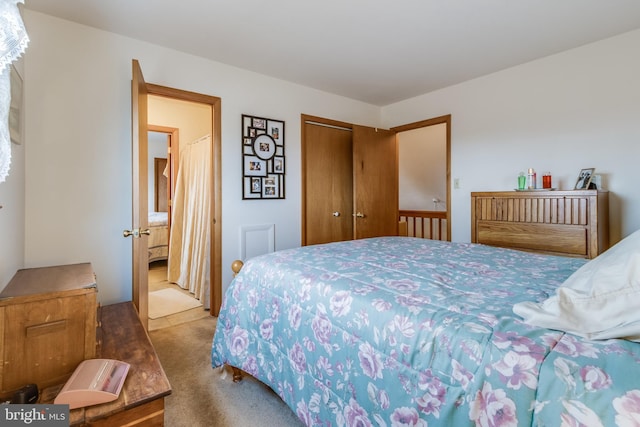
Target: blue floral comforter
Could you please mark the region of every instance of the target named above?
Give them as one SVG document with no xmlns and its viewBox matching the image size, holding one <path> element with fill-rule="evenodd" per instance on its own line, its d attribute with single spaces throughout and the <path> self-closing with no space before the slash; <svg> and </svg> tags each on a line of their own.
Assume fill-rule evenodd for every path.
<svg viewBox="0 0 640 427">
<path fill-rule="evenodd" d="M 588 341 L 566 333 L 529 326 L 511 311 L 513 303 L 526 300 L 540 301 L 548 297 L 584 260 L 533 254 L 472 244 L 452 243 L 402 237 L 358 240 L 286 250 L 250 259 L 227 290 L 213 340 L 212 366 L 227 364 L 238 367 L 270 386 L 308 426 L 615 426 L 640 426 L 640 344 L 623 340 Z"/>
</svg>

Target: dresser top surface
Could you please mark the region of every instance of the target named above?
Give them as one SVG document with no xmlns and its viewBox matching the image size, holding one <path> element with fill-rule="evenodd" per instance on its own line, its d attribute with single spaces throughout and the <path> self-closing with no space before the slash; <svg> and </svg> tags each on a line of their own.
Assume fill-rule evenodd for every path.
<svg viewBox="0 0 640 427">
<path fill-rule="evenodd" d="M 30 296 L 41 294 L 48 294 L 54 292 L 61 292 L 75 290 L 95 290 L 96 286 L 96 278 L 91 263 L 80 263 L 65 265 L 22 269 L 18 270 L 11 280 L 0 294 L 0 301 L 12 298 Z"/>
<path fill-rule="evenodd" d="M 539 189 L 534 190 L 523 190 L 501 191 L 481 191 L 471 192 L 471 197 L 507 197 L 512 198 L 517 197 L 526 198 L 541 197 L 539 198 L 560 197 L 584 197 L 599 196 L 607 193 L 607 190 L 561 190 Z"/>
</svg>

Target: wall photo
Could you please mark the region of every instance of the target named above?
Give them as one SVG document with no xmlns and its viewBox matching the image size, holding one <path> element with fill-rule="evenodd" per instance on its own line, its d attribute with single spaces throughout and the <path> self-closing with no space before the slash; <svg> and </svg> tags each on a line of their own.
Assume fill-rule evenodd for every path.
<svg viewBox="0 0 640 427">
<path fill-rule="evenodd" d="M 284 133 L 284 121 L 277 120 L 247 115 L 242 115 L 243 192 L 243 199 L 285 199 L 285 193 L 285 156 Z"/>
</svg>

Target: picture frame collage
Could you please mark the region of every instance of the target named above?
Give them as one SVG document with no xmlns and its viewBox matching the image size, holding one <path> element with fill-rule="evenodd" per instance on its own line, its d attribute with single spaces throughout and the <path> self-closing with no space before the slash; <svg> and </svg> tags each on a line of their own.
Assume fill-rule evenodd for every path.
<svg viewBox="0 0 640 427">
<path fill-rule="evenodd" d="M 242 143 L 243 199 L 285 199 L 285 125 L 284 121 L 242 114 Z"/>
</svg>

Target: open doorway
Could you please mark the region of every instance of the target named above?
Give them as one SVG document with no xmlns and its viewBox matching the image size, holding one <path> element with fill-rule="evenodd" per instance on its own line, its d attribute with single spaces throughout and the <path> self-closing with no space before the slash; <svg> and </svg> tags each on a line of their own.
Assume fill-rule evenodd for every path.
<svg viewBox="0 0 640 427">
<path fill-rule="evenodd" d="M 150 94 L 148 98 L 148 141 L 149 183 L 148 196 L 149 218 L 149 284 L 148 289 L 149 331 L 202 317 L 210 307 L 210 277 L 211 263 L 209 258 L 212 220 L 211 211 L 212 180 L 211 151 L 212 108 L 210 104 Z M 168 184 L 160 189 L 165 178 Z M 164 162 L 166 168 L 159 170 Z M 165 199 L 167 208 L 163 209 Z"/>
<path fill-rule="evenodd" d="M 172 220 L 172 207 L 174 203 L 177 177 L 180 161 L 180 149 L 179 128 L 148 124 L 148 208 L 149 218 L 148 227 L 149 231 L 148 240 L 148 292 L 149 308 L 148 330 L 151 331 L 198 319 L 209 315 L 201 301 L 194 294 L 169 280 L 169 248 Z M 149 116 L 155 120 L 162 116 L 159 111 L 153 96 L 149 100 Z M 166 104 L 170 109 L 170 115 L 175 116 L 181 105 Z M 205 128 L 210 128 L 209 113 L 206 118 Z"/>
<path fill-rule="evenodd" d="M 173 177 L 171 173 L 172 160 L 170 155 L 171 151 L 171 135 L 160 131 L 155 131 L 150 124 L 148 135 L 148 214 L 149 218 L 148 225 L 150 233 L 148 239 L 149 266 L 156 262 L 167 261 L 170 224 L 171 204 L 173 196 L 172 186 L 173 182 Z"/>
<path fill-rule="evenodd" d="M 207 180 L 211 182 L 207 205 L 211 212 L 209 222 L 209 236 L 206 257 L 210 264 L 207 287 L 211 315 L 217 316 L 222 302 L 221 237 L 221 99 L 210 96 L 147 83 L 144 78 L 139 62 L 134 59 L 132 65 L 132 168 L 133 175 L 132 186 L 133 199 L 132 204 L 132 229 L 123 231 L 125 237 L 133 236 L 132 267 L 132 299 L 144 328 L 148 330 L 148 236 L 150 232 L 148 228 L 148 131 L 149 125 L 148 102 L 150 97 L 156 96 L 165 100 L 175 100 L 202 104 L 207 106 L 210 119 L 206 137 L 210 139 L 210 149 L 207 154 L 211 167 Z M 176 215 L 173 215 L 172 224 L 176 221 Z"/>
<path fill-rule="evenodd" d="M 396 133 L 398 146 L 399 178 L 399 219 L 406 224 L 407 236 L 450 241 L 451 232 L 450 219 L 450 170 L 451 116 L 447 115 L 393 128 Z"/>
</svg>

